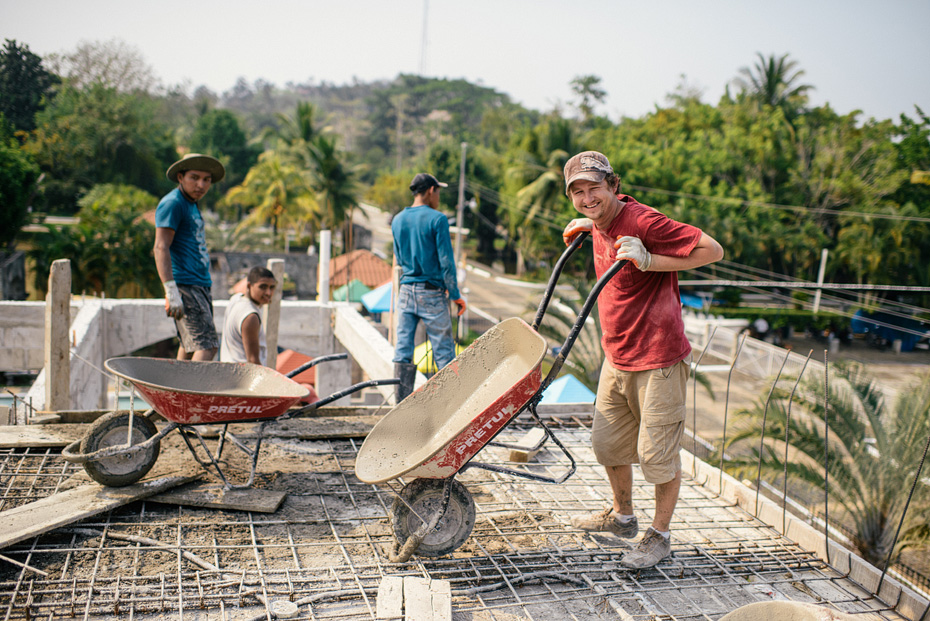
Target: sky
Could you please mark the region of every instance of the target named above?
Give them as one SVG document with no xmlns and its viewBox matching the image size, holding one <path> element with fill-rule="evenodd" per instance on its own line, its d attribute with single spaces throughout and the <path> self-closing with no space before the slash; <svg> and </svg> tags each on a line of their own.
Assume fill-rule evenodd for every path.
<svg viewBox="0 0 930 621">
<path fill-rule="evenodd" d="M 242 78 L 251 83 L 260 78 L 275 84 L 391 80 L 401 73 L 465 80 L 508 94 L 513 101 L 544 112 L 575 101 L 569 82 L 580 75 L 597 75 L 607 96 L 597 112 L 617 122 L 622 117 L 638 117 L 668 103 L 667 96 L 681 86 L 701 91 L 703 102 L 715 104 L 742 67 L 754 65 L 758 55 L 789 55 L 805 73 L 800 82 L 814 86 L 809 98 L 814 106 L 828 103 L 841 114 L 862 110 L 861 119 L 897 119 L 902 112 L 916 119 L 915 104 L 930 115 L 930 4 L 929 0 L 783 0 L 774 3 L 757 0 L 610 0 L 599 3 L 546 0 L 197 0 L 184 2 L 175 0 L 0 0 L 0 39 L 13 39 L 40 56 L 72 51 L 81 43 L 119 39 L 136 48 L 164 85 L 203 85 L 221 94 Z"/>
</svg>

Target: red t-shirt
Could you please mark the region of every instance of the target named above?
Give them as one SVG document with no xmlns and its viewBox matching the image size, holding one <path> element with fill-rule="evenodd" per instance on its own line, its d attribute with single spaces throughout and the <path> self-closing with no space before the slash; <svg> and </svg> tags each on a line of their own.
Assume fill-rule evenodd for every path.
<svg viewBox="0 0 930 621">
<path fill-rule="evenodd" d="M 631 261 L 621 269 L 602 290 L 597 304 L 603 332 L 602 345 L 608 359 L 615 368 L 625 371 L 639 371 L 666 367 L 685 359 L 692 350 L 684 331 L 678 283 L 677 272 L 641 272 Z M 683 258 L 690 255 L 702 236 L 702 231 L 696 227 L 678 222 L 626 195 L 617 195 L 626 205 L 605 231 L 594 226 L 592 237 L 594 245 L 595 270 L 599 278 L 615 262 L 616 252 L 614 242 L 621 236 L 637 236 L 650 253 Z"/>
</svg>

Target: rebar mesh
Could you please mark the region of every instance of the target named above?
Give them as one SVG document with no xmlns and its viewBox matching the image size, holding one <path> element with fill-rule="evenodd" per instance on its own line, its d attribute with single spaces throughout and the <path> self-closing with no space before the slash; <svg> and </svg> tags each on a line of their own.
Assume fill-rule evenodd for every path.
<svg viewBox="0 0 930 621">
<path fill-rule="evenodd" d="M 608 535 L 584 533 L 568 525 L 570 516 L 602 509 L 610 496 L 606 475 L 590 454 L 589 418 L 562 419 L 556 432 L 578 459 L 578 472 L 562 485 L 538 483 L 488 471 L 470 470 L 459 477 L 477 503 L 478 519 L 471 537 L 452 555 L 434 560 L 416 556 L 408 563 L 394 565 L 385 559 L 393 540 L 389 518 L 393 492 L 388 487 L 363 484 L 353 476 L 359 441 L 268 440 L 263 450 L 275 454 L 278 469 L 269 473 L 259 457 L 257 486 L 289 493 L 284 505 L 274 514 L 199 509 L 141 501 L 10 547 L 1 553 L 26 567 L 0 561 L 0 615 L 4 619 L 271 619 L 275 600 L 297 601 L 301 619 L 375 619 L 377 586 L 386 575 L 413 575 L 451 581 L 454 611 L 474 620 L 553 619 L 717 619 L 735 608 L 752 602 L 779 599 L 816 603 L 849 613 L 867 613 L 878 619 L 904 619 L 897 612 L 813 555 L 685 476 L 673 526 L 672 556 L 653 569 L 631 572 L 618 564 L 629 543 Z M 54 493 L 76 472 L 53 451 L 19 453 L 0 453 L 4 510 Z M 636 472 L 634 500 L 641 522 L 650 522 L 653 490 Z M 543 449 L 527 467 L 538 472 L 561 471 L 556 454 Z M 505 450 L 486 448 L 477 458 L 490 463 L 507 459 Z M 513 441 L 523 430 L 512 424 L 502 439 Z"/>
</svg>

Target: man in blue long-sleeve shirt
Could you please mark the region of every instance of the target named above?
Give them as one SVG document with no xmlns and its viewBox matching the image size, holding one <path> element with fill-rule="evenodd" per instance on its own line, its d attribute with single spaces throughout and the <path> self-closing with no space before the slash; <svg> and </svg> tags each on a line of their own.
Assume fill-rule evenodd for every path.
<svg viewBox="0 0 930 621">
<path fill-rule="evenodd" d="M 414 195 L 413 203 L 392 219 L 394 262 L 403 268 L 397 305 L 398 318 L 397 339 L 395 347 L 395 374 L 403 380 L 396 393 L 398 402 L 409 394 L 416 367 L 412 363 L 415 332 L 419 322 L 423 320 L 438 369 L 442 369 L 455 357 L 450 314 L 446 295 L 458 306 L 459 317 L 465 310 L 467 305 L 459 292 L 449 229 L 448 218 L 438 211 L 440 189 L 448 186 L 427 173 L 416 174 L 409 187 Z"/>
</svg>

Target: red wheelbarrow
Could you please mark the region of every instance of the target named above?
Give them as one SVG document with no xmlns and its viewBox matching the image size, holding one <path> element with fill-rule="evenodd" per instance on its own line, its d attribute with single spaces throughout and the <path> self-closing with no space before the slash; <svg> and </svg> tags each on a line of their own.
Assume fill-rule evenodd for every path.
<svg viewBox="0 0 930 621">
<path fill-rule="evenodd" d="M 395 544 L 390 560 L 403 563 L 414 553 L 435 558 L 453 552 L 469 537 L 475 522 L 475 505 L 468 490 L 453 477 L 469 468 L 479 468 L 544 482 L 561 483 L 575 472 L 575 459 L 537 415 L 536 408 L 545 390 L 558 374 L 601 290 L 627 261 L 617 262 L 596 282 L 545 379 L 540 368 L 549 346 L 538 330 L 565 262 L 588 234 L 579 234 L 556 264 L 532 326 L 517 318 L 508 319 L 493 327 L 378 422 L 364 441 L 356 460 L 356 476 L 366 483 L 385 483 L 402 477 L 413 478 L 395 497 L 391 513 Z M 525 448 L 492 440 L 515 417 L 526 410 L 546 432 L 535 451 L 549 438 L 562 452 L 570 464 L 560 477 L 549 477 L 522 470 L 472 460 L 483 447 Z"/>
<path fill-rule="evenodd" d="M 177 428 L 192 455 L 205 470 L 217 473 L 227 489 L 246 488 L 252 485 L 265 426 L 272 422 L 302 416 L 365 387 L 396 384 L 400 381 L 393 378 L 361 382 L 299 409 L 291 410 L 291 406 L 309 393 L 308 389 L 289 379 L 322 362 L 347 359 L 346 353 L 318 357 L 285 375 L 263 366 L 247 363 L 204 362 L 136 357 L 111 358 L 104 364 L 109 371 L 131 383 L 153 408 L 147 411 L 113 411 L 98 418 L 81 439 L 63 449 L 62 456 L 67 461 L 81 464 L 92 479 L 106 486 L 125 486 L 136 482 L 148 473 L 157 460 L 161 439 Z M 220 466 L 219 462 L 226 439 L 250 457 L 250 472 L 247 484 L 231 485 Z M 227 430 L 229 423 L 260 422 L 254 447 L 248 445 Z M 219 424 L 224 426 L 214 451 L 209 448 L 197 426 Z M 170 422 L 159 430 L 150 417 L 156 412 Z"/>
</svg>

